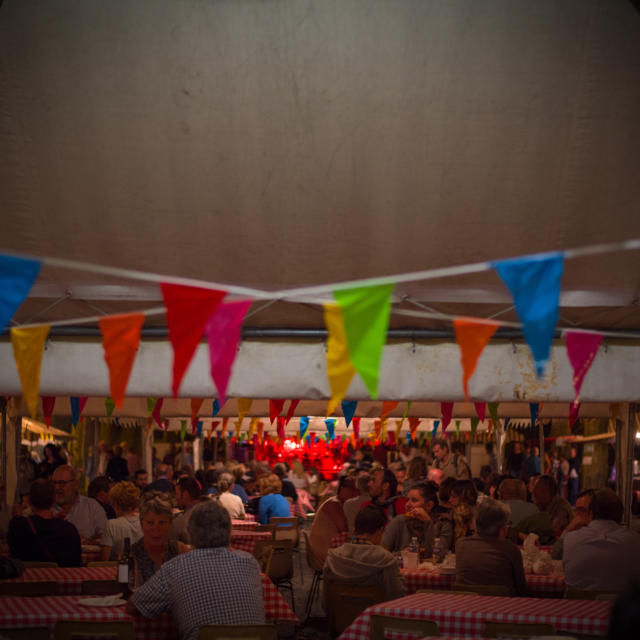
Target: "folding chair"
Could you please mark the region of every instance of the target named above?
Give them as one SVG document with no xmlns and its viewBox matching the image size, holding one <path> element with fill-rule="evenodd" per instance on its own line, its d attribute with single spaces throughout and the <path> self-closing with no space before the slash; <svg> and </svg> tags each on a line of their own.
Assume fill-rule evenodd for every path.
<svg viewBox="0 0 640 640">
<path fill-rule="evenodd" d="M 275 625 L 265 624 L 257 624 L 253 625 L 206 625 L 199 627 L 198 634 L 198 640 L 228 640 L 240 638 L 247 640 L 277 640 L 277 631 Z"/>
<path fill-rule="evenodd" d="M 314 560 L 309 539 L 308 533 L 304 530 L 303 532 L 305 543 L 306 556 L 308 565 L 314 572 L 312 583 L 305 606 L 305 616 L 304 620 L 307 620 L 310 616 L 314 600 L 318 597 L 320 590 L 320 583 L 322 579 L 323 571 L 323 567 L 318 565 Z"/>
<path fill-rule="evenodd" d="M 254 546 L 254 556 L 258 561 L 260 568 L 261 572 L 266 575 L 269 575 L 272 557 L 273 557 L 273 546 L 265 546 L 259 545 L 257 552 Z"/>
<path fill-rule="evenodd" d="M 279 540 L 288 539 L 292 540 L 293 546 L 293 552 L 297 554 L 299 562 L 301 584 L 303 584 L 303 576 L 302 557 L 300 552 L 299 537 L 299 525 L 297 517 L 272 517 L 269 524 L 276 524 L 274 536 L 274 539 Z"/>
<path fill-rule="evenodd" d="M 351 623 L 369 606 L 385 601 L 385 593 L 381 586 L 377 585 L 365 587 L 338 581 L 329 580 L 325 582 L 325 589 L 327 608 L 328 625 L 329 633 L 334 637 L 342 634 Z"/>
<path fill-rule="evenodd" d="M 279 590 L 283 588 L 289 591 L 291 595 L 292 608 L 295 612 L 295 606 L 294 593 L 292 581 L 293 574 L 292 543 L 290 540 L 259 540 L 255 542 L 254 553 L 254 557 L 258 557 L 262 554 L 265 547 L 271 547 L 273 550 L 268 576 Z"/>
<path fill-rule="evenodd" d="M 523 623 L 499 622 L 487 622 L 483 632 L 483 636 L 489 638 L 529 638 L 537 636 L 551 635 L 555 634 L 555 629 L 553 625 L 549 624 Z"/>
<path fill-rule="evenodd" d="M 370 620 L 370 640 L 385 640 L 388 631 L 403 633 L 410 632 L 418 634 L 422 637 L 429 636 L 439 636 L 440 632 L 437 623 L 431 620 L 404 618 L 392 616 L 375 615 L 371 615 Z"/>
</svg>

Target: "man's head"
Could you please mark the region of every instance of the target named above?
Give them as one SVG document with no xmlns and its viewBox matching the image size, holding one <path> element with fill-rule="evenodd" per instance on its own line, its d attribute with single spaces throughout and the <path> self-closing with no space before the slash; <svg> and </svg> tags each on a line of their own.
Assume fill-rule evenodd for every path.
<svg viewBox="0 0 640 640">
<path fill-rule="evenodd" d="M 105 476 L 98 476 L 91 481 L 88 487 L 87 492 L 88 497 L 95 499 L 104 504 L 110 504 L 109 492 L 113 484 L 109 478 Z"/>
<path fill-rule="evenodd" d="M 439 487 L 443 480 L 443 470 L 434 468 L 428 471 L 427 477 L 428 481 L 435 482 Z"/>
<path fill-rule="evenodd" d="M 55 491 L 55 499 L 57 504 L 61 506 L 65 506 L 73 504 L 76 500 L 78 495 L 78 481 L 74 469 L 69 465 L 61 465 L 54 470 L 52 478 Z"/>
<path fill-rule="evenodd" d="M 526 486 L 522 480 L 510 478 L 502 480 L 498 488 L 499 496 L 501 500 L 526 500 Z"/>
<path fill-rule="evenodd" d="M 556 495 L 557 493 L 557 483 L 551 476 L 545 475 L 540 475 L 536 483 L 532 495 L 533 502 L 542 510 L 546 509 Z"/>
<path fill-rule="evenodd" d="M 403 483 L 407 473 L 405 465 L 401 462 L 393 463 L 392 470 L 396 477 L 398 484 Z"/>
<path fill-rule="evenodd" d="M 354 478 L 350 476 L 341 476 L 338 481 L 337 496 L 339 501 L 342 503 L 351 498 L 357 497 L 358 493 L 356 486 L 356 482 Z"/>
<path fill-rule="evenodd" d="M 369 487 L 369 493 L 372 498 L 386 499 L 395 495 L 397 490 L 397 481 L 395 475 L 388 469 L 376 469 L 370 474 Z"/>
<path fill-rule="evenodd" d="M 477 506 L 476 517 L 476 530 L 478 535 L 486 537 L 503 538 L 505 537 L 511 515 L 511 510 L 507 505 L 491 498 L 486 498 Z"/>
<path fill-rule="evenodd" d="M 577 517 L 584 521 L 588 524 L 593 518 L 593 503 L 595 492 L 593 489 L 588 489 L 578 494 L 574 511 Z"/>
<path fill-rule="evenodd" d="M 177 506 L 184 509 L 199 501 L 201 493 L 201 489 L 197 482 L 193 477 L 185 476 L 180 478 L 176 486 L 176 500 Z"/>
<path fill-rule="evenodd" d="M 492 442 L 487 442 L 485 445 L 485 450 L 488 455 L 492 455 L 494 452 L 494 443 Z"/>
<path fill-rule="evenodd" d="M 207 500 L 199 503 L 192 508 L 187 525 L 187 530 L 190 542 L 195 548 L 210 548 L 225 547 L 229 545 L 231 530 L 231 521 L 228 511 L 216 501 Z"/>
<path fill-rule="evenodd" d="M 593 519 L 602 520 L 611 520 L 619 524 L 621 523 L 624 509 L 621 499 L 609 488 L 596 491 L 593 496 L 592 509 Z"/>
<path fill-rule="evenodd" d="M 449 453 L 449 446 L 445 439 L 437 439 L 433 441 L 432 450 L 434 457 L 440 461 L 445 461 Z"/>
<path fill-rule="evenodd" d="M 41 478 L 33 481 L 31 484 L 29 491 L 29 503 L 35 511 L 45 511 L 51 509 L 55 500 L 55 491 L 53 483 L 47 479 Z"/>
<path fill-rule="evenodd" d="M 148 472 L 144 469 L 137 469 L 134 475 L 134 482 L 141 490 L 145 488 L 148 484 Z"/>
<path fill-rule="evenodd" d="M 368 472 L 359 471 L 356 476 L 356 487 L 360 494 L 368 494 L 368 488 L 370 476 Z"/>
<path fill-rule="evenodd" d="M 382 538 L 383 531 L 387 523 L 387 517 L 385 513 L 381 508 L 374 505 L 367 505 L 358 511 L 356 515 L 354 527 L 356 536 L 367 539 L 374 544 L 379 544 Z"/>
<path fill-rule="evenodd" d="M 170 466 L 166 464 L 158 464 L 155 469 L 155 477 L 158 479 L 163 478 L 171 480 L 172 476 L 172 470 Z"/>
</svg>

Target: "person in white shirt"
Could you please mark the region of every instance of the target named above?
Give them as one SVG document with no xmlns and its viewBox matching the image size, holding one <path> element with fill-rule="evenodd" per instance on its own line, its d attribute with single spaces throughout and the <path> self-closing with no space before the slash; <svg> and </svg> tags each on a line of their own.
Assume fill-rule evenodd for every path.
<svg viewBox="0 0 640 640">
<path fill-rule="evenodd" d="M 567 587 L 588 590 L 623 591 L 629 588 L 640 573 L 640 534 L 621 525 L 623 506 L 619 497 L 611 489 L 602 489 L 595 492 L 592 504 L 593 519 L 585 526 L 566 534 L 564 538 L 562 559 Z"/>
<path fill-rule="evenodd" d="M 101 541 L 102 547 L 102 560 L 117 560 L 124 547 L 124 538 L 129 538 L 132 545 L 143 536 L 138 510 L 140 491 L 136 485 L 131 482 L 123 481 L 113 486 L 109 492 L 109 498 L 117 517 L 108 521 Z"/>
<path fill-rule="evenodd" d="M 55 513 L 63 515 L 64 519 L 73 524 L 77 529 L 84 542 L 94 542 L 100 538 L 107 524 L 107 519 L 104 509 L 96 500 L 78 494 L 78 481 L 74 467 L 67 465 L 61 465 L 54 470 L 52 479 L 54 486 L 57 509 Z"/>
<path fill-rule="evenodd" d="M 231 519 L 245 519 L 245 511 L 243 503 L 240 497 L 231 493 L 230 490 L 234 483 L 233 476 L 226 472 L 221 474 L 217 482 L 218 494 L 218 499 L 220 503 L 227 511 Z"/>
</svg>

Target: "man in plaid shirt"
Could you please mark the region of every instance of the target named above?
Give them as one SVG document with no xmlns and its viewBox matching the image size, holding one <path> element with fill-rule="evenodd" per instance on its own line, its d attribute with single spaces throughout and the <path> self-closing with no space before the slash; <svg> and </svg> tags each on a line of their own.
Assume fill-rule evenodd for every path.
<svg viewBox="0 0 640 640">
<path fill-rule="evenodd" d="M 247 553 L 239 551 L 230 552 L 228 548 L 231 531 L 231 522 L 227 511 L 214 501 L 200 503 L 192 508 L 187 528 L 194 550 L 166 562 L 133 596 L 127 604 L 127 610 L 131 613 L 138 613 L 151 618 L 165 611 L 170 611 L 178 627 L 180 638 L 184 640 L 196 640 L 199 626 L 209 624 L 249 624 L 264 623 L 263 592 L 259 566 L 255 558 Z"/>
</svg>

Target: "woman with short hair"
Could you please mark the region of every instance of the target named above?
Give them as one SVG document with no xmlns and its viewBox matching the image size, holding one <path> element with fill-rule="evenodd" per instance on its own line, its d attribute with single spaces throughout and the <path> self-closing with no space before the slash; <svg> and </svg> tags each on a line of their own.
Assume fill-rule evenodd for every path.
<svg viewBox="0 0 640 640">
<path fill-rule="evenodd" d="M 280 494 L 282 487 L 281 479 L 275 474 L 272 473 L 264 476 L 260 480 L 260 488 L 262 495 L 259 502 L 259 522 L 267 525 L 272 517 L 290 517 L 290 508 L 288 500 Z"/>
<path fill-rule="evenodd" d="M 140 502 L 139 515 L 143 536 L 132 546 L 131 551 L 136 563 L 136 580 L 138 584 L 146 582 L 159 568 L 163 563 L 190 549 L 181 542 L 174 540 L 169 540 L 169 531 L 171 526 L 173 514 L 173 500 L 169 494 L 157 491 L 150 491 L 143 494 Z"/>
<path fill-rule="evenodd" d="M 476 526 L 476 535 L 459 539 L 456 543 L 456 582 L 461 584 L 476 585 L 504 585 L 511 595 L 526 596 L 526 585 L 522 557 L 518 547 L 506 538 L 510 516 L 510 510 L 508 506 L 494 499 L 486 498 L 477 507 L 475 522 Z"/>
<path fill-rule="evenodd" d="M 240 497 L 231 493 L 230 490 L 234 484 L 233 477 L 230 473 L 225 472 L 220 475 L 217 483 L 218 493 L 218 499 L 221 505 L 228 511 L 230 518 L 244 520 L 245 518 L 245 511 L 243 503 Z"/>
<path fill-rule="evenodd" d="M 102 549 L 101 554 L 102 560 L 117 560 L 124 547 L 124 539 L 129 537 L 131 545 L 137 542 L 143 534 L 138 513 L 137 514 L 140 495 L 140 489 L 132 482 L 124 481 L 114 485 L 109 491 L 109 497 L 111 504 L 115 511 L 116 518 L 108 521 L 101 541 Z"/>
</svg>

